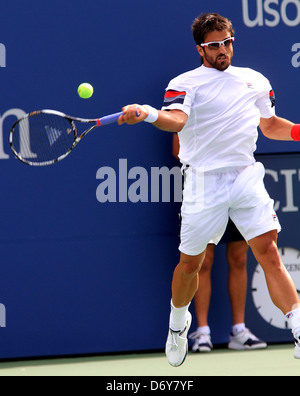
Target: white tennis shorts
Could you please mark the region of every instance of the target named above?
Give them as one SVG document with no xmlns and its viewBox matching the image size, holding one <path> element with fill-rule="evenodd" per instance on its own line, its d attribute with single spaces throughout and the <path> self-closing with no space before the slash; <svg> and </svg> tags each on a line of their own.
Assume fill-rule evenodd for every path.
<svg viewBox="0 0 300 396">
<path fill-rule="evenodd" d="M 218 244 L 224 233 L 230 216 L 237 227 L 247 242 L 253 238 L 272 230 L 280 231 L 281 227 L 274 209 L 274 202 L 266 191 L 263 180 L 265 173 L 262 163 L 257 162 L 252 165 L 235 170 L 223 170 L 215 172 L 205 172 L 200 168 L 195 169 L 190 167 L 185 170 L 185 179 L 181 212 L 181 242 L 178 250 L 188 255 L 197 255 L 204 251 L 209 241 Z"/>
</svg>

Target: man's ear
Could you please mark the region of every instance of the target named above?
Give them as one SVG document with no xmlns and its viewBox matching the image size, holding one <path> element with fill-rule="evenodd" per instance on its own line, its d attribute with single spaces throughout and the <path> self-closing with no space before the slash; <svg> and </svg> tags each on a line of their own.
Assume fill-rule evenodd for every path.
<svg viewBox="0 0 300 396">
<path fill-rule="evenodd" d="M 202 58 L 204 56 L 204 52 L 203 48 L 199 45 L 196 46 L 198 52 Z"/>
</svg>

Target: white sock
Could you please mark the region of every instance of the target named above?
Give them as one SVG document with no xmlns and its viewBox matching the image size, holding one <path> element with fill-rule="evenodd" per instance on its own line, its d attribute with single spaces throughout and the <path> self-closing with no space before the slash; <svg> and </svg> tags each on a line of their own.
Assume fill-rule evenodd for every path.
<svg viewBox="0 0 300 396">
<path fill-rule="evenodd" d="M 175 307 L 171 300 L 171 310 L 169 326 L 174 331 L 178 331 L 182 330 L 186 327 L 187 319 L 188 307 L 189 309 L 190 304 L 184 307 L 178 308 Z"/>
<path fill-rule="evenodd" d="M 286 316 L 289 322 L 289 324 L 292 330 L 293 334 L 296 339 L 299 339 L 300 337 L 300 308 L 297 308 L 286 314 Z"/>
<path fill-rule="evenodd" d="M 209 335 L 211 334 L 210 327 L 208 326 L 201 326 L 197 328 L 197 332 L 204 335 Z"/>
<path fill-rule="evenodd" d="M 232 332 L 233 336 L 235 336 L 245 330 L 246 326 L 245 328 L 245 323 L 239 323 L 237 324 L 232 326 Z"/>
</svg>

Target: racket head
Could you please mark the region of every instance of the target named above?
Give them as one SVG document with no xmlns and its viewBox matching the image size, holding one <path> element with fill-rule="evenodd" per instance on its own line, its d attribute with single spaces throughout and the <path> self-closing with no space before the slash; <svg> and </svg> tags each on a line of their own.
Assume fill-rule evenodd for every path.
<svg viewBox="0 0 300 396">
<path fill-rule="evenodd" d="M 54 110 L 40 110 L 28 114 L 14 123 L 10 130 L 9 141 L 11 149 L 17 159 L 28 165 L 35 166 L 45 166 L 53 164 L 63 159 L 70 153 L 77 143 L 77 129 L 74 121 L 65 114 Z"/>
</svg>

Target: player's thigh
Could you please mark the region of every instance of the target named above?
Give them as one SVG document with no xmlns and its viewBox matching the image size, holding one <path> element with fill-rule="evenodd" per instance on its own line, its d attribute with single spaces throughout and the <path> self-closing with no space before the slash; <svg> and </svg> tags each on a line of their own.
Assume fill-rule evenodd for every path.
<svg viewBox="0 0 300 396">
<path fill-rule="evenodd" d="M 181 240 L 179 249 L 182 253 L 193 256 L 197 255 L 204 252 L 209 242 L 216 244 L 218 244 L 226 228 L 228 220 L 228 208 L 221 207 L 217 207 L 211 210 L 204 210 L 199 213 L 182 213 L 182 218 L 180 238 Z"/>
</svg>

